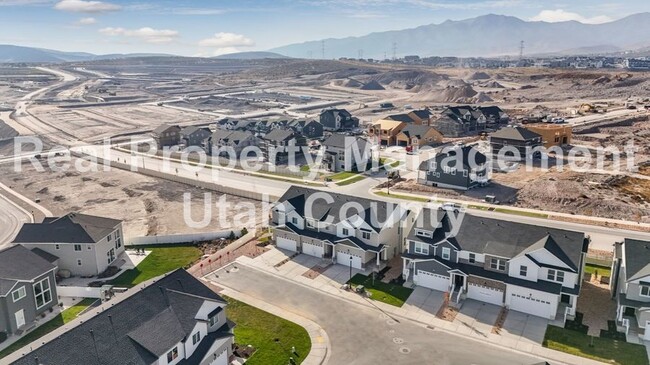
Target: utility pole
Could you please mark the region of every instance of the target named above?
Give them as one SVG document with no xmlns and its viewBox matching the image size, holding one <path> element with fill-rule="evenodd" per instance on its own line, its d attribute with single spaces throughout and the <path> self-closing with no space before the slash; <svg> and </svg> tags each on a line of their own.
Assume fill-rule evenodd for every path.
<svg viewBox="0 0 650 365">
<path fill-rule="evenodd" d="M 358 58 L 359 60 L 363 59 L 363 49 L 359 49 L 358 52 Z"/>
<path fill-rule="evenodd" d="M 322 40 L 321 43 L 321 49 L 322 55 L 322 59 L 325 59 L 325 40 Z"/>
<path fill-rule="evenodd" d="M 397 42 L 393 42 L 392 45 L 392 60 L 395 61 L 397 57 L 396 58 L 397 46 Z"/>
<path fill-rule="evenodd" d="M 523 60 L 523 56 L 525 45 L 524 47 L 524 43 L 523 39 L 520 43 L 519 55 L 519 59 L 520 61 Z"/>
</svg>

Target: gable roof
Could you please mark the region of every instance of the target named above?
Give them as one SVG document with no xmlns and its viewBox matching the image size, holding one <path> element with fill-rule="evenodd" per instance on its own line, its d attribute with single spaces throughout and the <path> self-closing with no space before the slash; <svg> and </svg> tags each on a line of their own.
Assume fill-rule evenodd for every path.
<svg viewBox="0 0 650 365">
<path fill-rule="evenodd" d="M 624 241 L 624 246 L 623 248 L 625 264 L 626 276 L 627 281 L 636 280 L 650 275 L 650 241 L 645 241 L 633 239 L 626 239 Z"/>
<path fill-rule="evenodd" d="M 396 115 L 391 115 L 384 118 L 384 119 L 402 122 L 407 123 L 415 123 L 416 121 L 410 115 L 406 114 L 394 114 Z"/>
<path fill-rule="evenodd" d="M 211 133 L 210 129 L 206 127 L 194 126 L 188 126 L 181 129 L 180 133 L 186 136 L 188 136 L 200 131 L 202 131 L 207 134 Z"/>
<path fill-rule="evenodd" d="M 4 280 L 4 284 L 0 282 L 0 288 L 4 287 L 9 284 L 9 281 L 30 281 L 56 268 L 56 266 L 30 250 L 21 245 L 15 245 L 0 251 L 0 279 Z M 0 295 L 3 295 L 2 290 L 0 290 Z"/>
<path fill-rule="evenodd" d="M 180 127 L 176 125 L 163 124 L 153 130 L 153 133 L 156 134 L 161 134 L 165 132 L 169 129 L 176 129 L 180 130 Z"/>
<path fill-rule="evenodd" d="M 102 365 L 115 363 L 117 358 L 121 364 L 138 365 L 148 365 L 154 362 L 175 344 L 191 335 L 186 329 L 192 327 L 199 321 L 194 318 L 199 310 L 196 303 L 205 300 L 226 303 L 223 299 L 202 283 L 185 271 L 179 269 L 131 295 L 123 300 L 110 306 L 105 310 L 17 360 L 12 365 L 34 365 L 34 357 L 38 357 L 40 365 Z M 181 295 L 187 299 L 177 299 Z"/>
<path fill-rule="evenodd" d="M 408 114 L 412 114 L 411 113 L 415 115 L 419 118 L 423 120 L 427 120 L 432 114 L 430 110 L 428 109 L 422 109 L 418 110 L 413 110 Z"/>
<path fill-rule="evenodd" d="M 113 219 L 77 213 L 70 213 L 65 216 L 39 223 L 25 223 L 14 240 L 14 243 L 41 243 L 45 242 L 66 243 L 97 243 L 103 239 L 114 230 L 122 221 Z"/>
<path fill-rule="evenodd" d="M 422 138 L 428 133 L 433 130 L 435 130 L 434 128 L 426 125 L 420 125 L 410 124 L 403 128 L 401 132 L 402 133 L 403 133 L 409 138 L 413 138 L 413 137 L 421 139 Z"/>
<path fill-rule="evenodd" d="M 465 169 L 468 169 L 473 166 L 478 166 L 487 163 L 487 157 L 472 146 L 461 146 L 463 147 L 447 148 L 443 149 L 443 151 L 435 154 L 435 156 L 428 160 L 421 162 L 419 169 L 421 171 L 429 171 L 435 161 L 436 165 L 436 168 L 442 168 L 443 166 L 447 166 L 451 168 L 459 168 L 458 163 Z"/>
<path fill-rule="evenodd" d="M 379 126 L 380 129 L 385 130 L 391 130 L 400 128 L 404 127 L 404 122 L 385 119 L 382 119 L 372 124 L 375 126 Z"/>
<path fill-rule="evenodd" d="M 531 255 L 534 252 L 543 249 L 547 250 L 549 252 L 573 270 L 577 272 L 579 268 L 569 259 L 565 253 L 559 246 L 553 237 L 549 233 L 547 235 L 521 252 L 515 257 L 526 256 L 533 261 L 539 264 Z M 542 263 L 541 262 L 541 266 L 549 266 Z"/>
<path fill-rule="evenodd" d="M 353 146 L 355 142 L 357 147 L 361 151 L 365 150 L 368 145 L 368 141 L 362 137 L 354 136 L 356 137 L 349 136 L 342 134 L 337 133 L 333 133 L 332 135 L 322 142 L 322 146 L 329 147 L 345 149 L 345 148 Z"/>
<path fill-rule="evenodd" d="M 277 129 L 274 129 L 268 133 L 263 137 L 264 140 L 273 141 L 286 141 L 294 138 L 294 132 L 290 129 L 287 130 L 283 129 L 275 128 Z"/>
<path fill-rule="evenodd" d="M 490 134 L 490 137 L 500 138 L 503 139 L 521 141 L 526 141 L 534 139 L 541 139 L 541 135 L 522 127 L 517 126 L 515 127 L 508 127 L 502 128 L 497 131 Z"/>
</svg>

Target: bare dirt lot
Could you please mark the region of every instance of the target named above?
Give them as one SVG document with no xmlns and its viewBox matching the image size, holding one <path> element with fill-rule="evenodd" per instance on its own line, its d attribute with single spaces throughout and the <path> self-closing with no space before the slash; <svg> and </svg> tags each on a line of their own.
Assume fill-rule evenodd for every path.
<svg viewBox="0 0 650 365">
<path fill-rule="evenodd" d="M 223 223 L 233 223 L 232 217 L 244 211 L 235 208 L 235 204 L 244 204 L 256 206 L 255 222 L 261 223 L 261 203 L 230 196 L 226 200 L 232 205 L 232 209 L 223 217 L 219 216 L 215 203 L 222 195 L 218 193 L 212 193 L 212 219 L 207 227 L 191 228 L 184 223 L 184 193 L 191 194 L 191 217 L 196 221 L 203 220 L 204 195 L 207 191 L 174 182 L 152 178 L 135 173 L 116 169 L 106 172 L 38 172 L 30 165 L 23 165 L 23 172 L 15 172 L 12 165 L 2 165 L 0 169 L 0 180 L 20 193 L 31 199 L 40 199 L 41 204 L 58 216 L 74 211 L 103 216 L 124 220 L 124 228 L 127 236 L 157 235 L 210 232 L 225 229 L 241 229 L 243 225 L 233 227 Z M 239 220 L 244 223 L 248 220 L 243 217 Z"/>
</svg>

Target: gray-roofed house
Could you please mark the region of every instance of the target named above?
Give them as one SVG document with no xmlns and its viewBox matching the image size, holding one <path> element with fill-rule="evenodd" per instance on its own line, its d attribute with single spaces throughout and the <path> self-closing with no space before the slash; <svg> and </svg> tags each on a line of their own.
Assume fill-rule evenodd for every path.
<svg viewBox="0 0 650 365">
<path fill-rule="evenodd" d="M 558 316 L 574 316 L 581 285 L 586 253 L 590 242 L 584 233 L 482 217 L 450 210 L 425 208 L 419 214 L 406 239 L 406 252 L 402 254 L 404 265 L 403 277 L 405 282 L 449 293 L 450 300 L 457 303 L 467 299 L 474 299 L 552 320 Z"/>
<path fill-rule="evenodd" d="M 336 263 L 367 271 L 385 267 L 387 262 L 401 251 L 403 232 L 408 232 L 408 226 L 412 212 L 402 205 L 370 200 L 341 194 L 331 193 L 292 185 L 276 203 L 271 212 L 271 224 L 274 228 L 273 239 L 278 248 L 326 259 Z"/>
<path fill-rule="evenodd" d="M 489 183 L 487 157 L 475 148 L 470 146 L 446 148 L 430 159 L 421 163 L 418 170 L 418 183 L 431 186 L 445 188 L 461 190 L 466 190 L 485 185 Z"/>
<path fill-rule="evenodd" d="M 66 270 L 75 276 L 94 276 L 103 272 L 117 260 L 124 251 L 122 224 L 120 220 L 88 215 L 79 213 L 70 213 L 62 217 L 50 218 L 40 223 L 27 223 L 23 225 L 13 242 L 24 246 L 30 249 L 37 249 L 58 258 L 57 264 L 59 270 Z"/>
<path fill-rule="evenodd" d="M 181 129 L 180 134 L 180 138 L 182 143 L 187 147 L 192 147 L 190 146 L 205 148 L 206 146 L 206 141 L 212 133 L 209 128 L 205 127 L 193 126 L 188 126 Z"/>
<path fill-rule="evenodd" d="M 299 120 L 294 120 L 288 123 L 287 127 L 309 139 L 314 139 L 323 137 L 323 125 L 319 122 L 315 120 L 311 120 L 297 119 Z"/>
<path fill-rule="evenodd" d="M 443 139 L 443 135 L 432 127 L 425 125 L 409 124 L 400 131 L 396 138 L 397 145 L 400 146 L 409 147 L 416 151 L 421 147 L 427 146 L 431 146 L 442 143 Z"/>
<path fill-rule="evenodd" d="M 517 126 L 506 127 L 490 134 L 489 138 L 492 154 L 492 158 L 496 159 L 501 154 L 505 159 L 513 161 L 525 160 L 539 155 L 539 151 L 535 150 L 542 146 L 542 136 L 525 128 Z"/>
<path fill-rule="evenodd" d="M 134 289 L 128 292 L 125 297 L 102 311 L 41 346 L 36 346 L 32 352 L 10 361 L 11 365 L 99 365 L 114 364 L 147 365 L 161 364 L 172 365 L 228 365 L 232 359 L 233 336 L 232 331 L 233 324 L 225 316 L 226 301 L 200 281 L 180 268 L 143 289 Z"/>
<path fill-rule="evenodd" d="M 617 322 L 624 327 L 629 326 L 635 326 L 640 337 L 650 342 L 650 241 L 646 241 L 630 239 L 626 239 L 622 242 L 616 243 L 614 261 L 612 265 L 612 276 L 610 280 L 610 288 L 612 295 L 617 300 Z"/>
<path fill-rule="evenodd" d="M 361 137 L 355 137 L 337 133 L 334 133 L 321 144 L 324 149 L 323 164 L 325 168 L 332 172 L 353 171 L 365 171 L 368 165 L 372 160 L 371 144 L 365 139 Z"/>
<path fill-rule="evenodd" d="M 217 129 L 210 137 L 208 141 L 209 147 L 209 152 L 213 155 L 226 155 L 233 154 L 239 159 L 241 153 L 244 148 L 257 144 L 258 139 L 251 131 L 227 130 L 223 130 Z"/>
<path fill-rule="evenodd" d="M 289 154 L 287 147 L 292 146 L 302 147 L 306 145 L 305 139 L 302 135 L 297 133 L 290 129 L 284 129 L 276 128 L 267 133 L 262 138 L 261 148 L 265 161 L 278 165 L 287 163 Z M 302 154 L 302 148 L 300 151 L 296 151 L 296 158 Z"/>
<path fill-rule="evenodd" d="M 320 122 L 323 126 L 325 131 L 340 131 L 351 130 L 359 127 L 359 119 L 354 117 L 345 109 L 341 109 L 329 108 L 322 111 L 320 115 Z"/>
<path fill-rule="evenodd" d="M 0 333 L 7 335 L 20 335 L 33 327 L 37 317 L 58 305 L 55 276 L 56 265 L 43 258 L 36 253 L 20 245 L 15 245 L 0 251 Z"/>
<path fill-rule="evenodd" d="M 164 124 L 152 130 L 152 135 L 159 149 L 176 145 L 178 145 L 180 141 L 180 134 L 181 128 L 177 125 L 172 125 Z"/>
</svg>

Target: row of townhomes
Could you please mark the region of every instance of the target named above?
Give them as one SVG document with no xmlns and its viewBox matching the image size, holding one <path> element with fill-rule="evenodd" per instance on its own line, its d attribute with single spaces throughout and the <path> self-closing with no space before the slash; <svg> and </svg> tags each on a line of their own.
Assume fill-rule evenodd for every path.
<svg viewBox="0 0 650 365">
<path fill-rule="evenodd" d="M 134 289 L 117 298 L 104 310 L 71 328 L 56 338 L 35 347 L 32 351 L 7 364 L 13 365 L 96 365 L 119 364 L 166 365 L 227 365 L 231 363 L 234 337 L 232 331 L 234 324 L 227 319 L 225 311 L 227 302 L 199 280 L 180 268 L 144 288 Z"/>
</svg>

